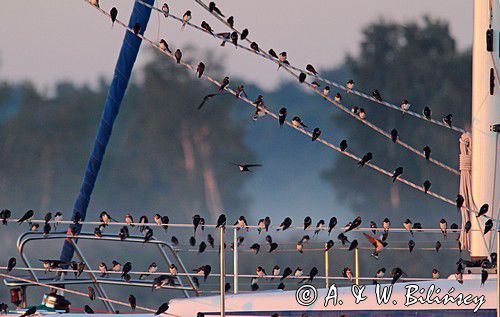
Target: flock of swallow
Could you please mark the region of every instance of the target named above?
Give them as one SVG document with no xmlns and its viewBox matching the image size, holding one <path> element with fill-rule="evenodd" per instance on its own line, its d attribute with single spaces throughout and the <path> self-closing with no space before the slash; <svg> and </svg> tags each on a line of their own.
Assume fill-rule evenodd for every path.
<svg viewBox="0 0 500 317">
<path fill-rule="evenodd" d="M 308 275 L 304 275 L 302 268 L 298 267 L 294 270 L 289 267 L 284 268 L 282 273 L 279 266 L 275 265 L 270 276 L 260 265 L 256 269 L 256 277 L 251 278 L 251 291 L 259 290 L 259 278 L 279 279 L 278 289 L 285 289 L 284 280 L 289 277 L 299 278 L 299 282 L 312 282 L 319 270 L 315 267 L 311 268 Z M 392 223 L 386 217 L 382 223 L 381 231 L 374 221 L 369 222 L 374 235 L 362 233 L 374 249 L 372 256 L 378 260 L 380 252 L 388 245 L 387 239 Z M 136 223 L 130 213 L 123 218 L 126 225 L 120 228 L 118 235 L 122 241 L 130 237 L 129 228 L 137 226 L 147 242 L 153 238 L 153 232 L 147 216 L 143 215 Z M 86 267 L 85 263 L 76 261 L 66 262 L 49 259 L 40 259 L 46 272 L 71 267 L 76 277 L 80 276 Z M 112 273 L 121 273 L 121 278 L 126 281 L 131 281 L 132 262 L 122 264 L 113 260 L 110 267 L 103 262 L 99 264 L 99 271 L 102 278 Z M 332 216 L 327 226 L 325 220 L 319 220 L 313 229 L 311 217 L 307 216 L 303 222 L 303 230 L 314 230 L 313 236 L 317 236 L 323 231 L 327 231 L 329 236 L 337 224 L 337 218 Z M 351 241 L 345 234 L 358 228 L 363 220 L 358 216 L 353 221 L 346 224 L 337 238 L 343 245 L 349 244 L 348 251 L 354 250 L 359 246 L 357 238 Z M 176 265 L 172 264 L 168 268 L 170 274 L 159 275 L 152 280 L 152 289 L 160 289 L 166 285 L 173 286 L 178 272 Z M 57 212 L 53 215 L 49 212 L 44 216 L 43 235 L 49 235 L 53 227 L 54 231 L 63 218 L 62 212 Z M 240 35 L 236 32 L 218 33 L 224 39 L 221 46 L 230 41 L 236 46 L 239 40 L 245 40 L 249 33 L 248 29 L 244 29 Z M 93 230 L 96 237 L 102 237 L 104 231 L 111 221 L 116 221 L 104 210 L 99 217 L 101 224 Z M 205 219 L 199 215 L 195 215 L 191 218 L 195 234 L 188 239 L 191 246 L 196 246 L 196 233 L 198 228 L 205 229 Z M 217 92 L 205 96 L 198 109 L 202 108 L 208 100 L 216 96 L 223 95 L 230 82 L 229 76 L 225 76 Z M 38 231 L 41 225 L 31 222 L 35 211 L 29 210 L 16 222 L 29 224 L 31 231 Z M 253 101 L 256 111 L 252 118 L 256 120 L 265 114 L 263 110 L 266 106 L 261 94 Z M 487 269 L 497 260 L 494 252 L 491 256 L 492 261 L 486 260 L 482 263 L 481 286 L 488 278 Z M 413 237 L 414 233 L 422 229 L 422 225 L 407 219 L 402 225 Z M 286 52 L 277 53 L 272 49 L 267 53 L 280 62 L 278 69 L 283 65 L 289 65 Z M 452 224 L 449 228 L 445 219 L 441 219 L 439 226 L 445 240 L 449 231 L 458 232 L 458 225 Z M 208 247 L 215 248 L 215 238 L 208 233 L 207 242 L 201 241 L 198 245 L 198 252 L 203 253 Z M 269 232 L 271 221 L 270 216 L 259 220 L 256 227 L 259 234 L 263 231 Z M 211 266 L 207 264 L 192 270 L 198 275 L 203 276 L 204 282 L 211 275 Z M 152 218 L 156 225 L 168 230 L 169 217 L 156 214 Z M 464 265 L 471 264 L 460 258 L 455 275 L 458 282 L 463 283 Z M 77 212 L 68 232 L 75 238 L 78 234 L 78 226 L 82 220 Z M 401 268 L 396 267 L 390 271 L 392 285 L 406 274 Z M 279 246 L 268 233 L 265 238 L 269 254 L 278 249 Z M 148 276 L 157 272 L 159 266 L 154 262 L 149 265 L 147 272 L 140 275 L 138 279 L 143 280 Z M 297 251 L 303 254 L 304 247 L 312 238 L 306 234 L 296 244 Z M 239 167 L 240 172 L 251 172 L 250 168 L 262 166 L 258 164 L 230 163 Z M 286 217 L 275 230 L 284 231 L 291 227 L 293 219 Z M 0 220 L 6 226 L 13 213 L 5 209 L 0 212 Z M 233 226 L 249 230 L 248 224 L 244 216 L 240 216 Z M 363 108 L 354 107 L 350 110 L 363 120 L 368 116 Z M 308 128 L 299 116 L 294 116 L 291 121 L 295 127 Z M 288 114 L 284 106 L 279 111 L 279 125 L 283 126 Z M 373 153 L 367 152 L 358 163 L 361 167 L 373 159 Z M 216 228 L 224 228 L 228 219 L 222 214 L 218 218 Z M 342 271 L 342 276 L 351 281 L 353 276 L 350 267 L 345 267 Z M 208 10 L 224 17 L 221 10 L 211 1 Z M 243 84 L 236 87 L 236 97 L 247 96 Z M 182 29 L 192 19 L 189 9 L 183 16 Z M 393 182 L 404 172 L 403 167 L 397 167 L 392 176 Z M 172 53 L 166 41 L 162 38 L 158 44 L 161 49 Z M 213 28 L 204 20 L 200 26 L 206 31 L 214 35 Z M 198 77 L 202 76 L 206 66 L 200 61 L 196 70 Z M 488 212 L 489 204 L 484 204 L 479 211 L 477 217 L 484 216 Z M 14 269 L 16 265 L 16 257 L 11 257 L 8 262 L 7 271 Z M 322 132 L 317 126 L 312 132 L 312 141 L 318 139 Z M 168 309 L 168 303 L 163 303 L 154 315 L 165 313 Z M 119 12 L 114 6 L 109 12 L 113 24 Z M 431 119 L 432 111 L 427 105 L 422 112 L 426 119 Z M 485 224 L 484 234 L 493 229 L 493 222 L 490 218 Z M 95 289 L 88 286 L 88 296 L 91 301 L 96 299 Z M 397 142 L 400 133 L 394 128 L 390 134 L 393 142 Z M 257 254 L 262 249 L 259 243 L 253 243 L 249 248 Z M 182 51 L 178 48 L 173 54 L 178 64 L 182 58 Z M 380 268 L 375 275 L 376 279 L 385 277 L 386 268 Z M 442 121 L 451 127 L 453 114 L 447 114 Z M 410 103 L 405 99 L 401 104 L 402 112 L 410 110 Z M 137 301 L 133 294 L 128 299 L 131 308 L 135 310 Z M 317 70 L 309 63 L 305 68 L 310 74 L 317 75 Z M 325 252 L 329 251 L 336 243 L 329 239 L 325 244 Z M 464 198 L 457 194 L 456 205 L 459 210 L 464 202 Z M 376 88 L 371 95 L 379 101 L 383 100 L 380 92 Z M 431 150 L 429 146 L 425 146 L 423 150 L 426 160 L 430 158 Z M 21 317 L 34 315 L 37 307 L 31 307 Z M 408 242 L 408 249 L 411 253 L 415 247 L 415 241 L 411 238 Z M 349 80 L 346 84 L 348 94 L 354 86 L 354 80 Z M 302 71 L 298 77 L 300 83 L 304 83 L 307 75 Z M 432 269 L 432 278 L 438 279 L 441 273 L 436 269 Z M 343 151 L 348 147 L 347 140 L 342 140 L 339 148 Z M 322 93 L 326 98 L 330 93 L 330 86 L 325 86 Z M 174 246 L 179 246 L 179 240 L 173 235 L 170 242 Z M 165 3 L 161 9 L 167 17 L 170 7 Z M 426 180 L 423 185 L 426 193 L 430 188 L 431 182 Z M 137 22 L 133 28 L 134 33 L 139 34 L 141 27 Z M 259 52 L 259 45 L 253 41 L 249 47 Z M 334 100 L 339 103 L 342 99 L 341 93 L 335 93 Z M 464 225 L 465 232 L 471 231 L 471 221 Z M 234 23 L 234 16 L 227 18 L 227 23 L 232 27 Z M 438 253 L 442 245 L 440 241 L 436 241 L 435 249 Z M 199 288 L 199 280 L 194 274 L 191 279 Z M 90 306 L 85 305 L 85 313 L 94 313 Z M 90 0 L 92 5 L 99 7 L 99 0 Z M 2 302 L 0 311 L 7 311 L 7 305 Z M 238 237 L 238 248 L 243 242 L 245 237 Z M 312 81 L 314 88 L 320 87 L 319 83 Z M 231 288 L 231 283 L 226 283 L 226 292 Z M 375 237 L 378 231 L 382 232 L 381 237 Z"/>
<path fill-rule="evenodd" d="M 118 235 L 122 241 L 130 237 L 129 228 L 137 228 L 147 242 L 153 238 L 153 230 L 151 224 L 167 231 L 170 223 L 169 217 L 155 214 L 151 223 L 146 215 L 141 216 L 137 223 L 131 214 L 125 214 L 124 219 L 125 225 L 120 228 Z M 382 221 L 380 229 L 375 221 L 369 221 L 373 236 L 363 232 L 363 236 L 373 247 L 372 257 L 378 259 L 380 254 L 388 245 L 388 238 L 391 227 L 391 221 L 387 217 Z M 246 230 L 255 229 L 259 235 L 264 231 L 268 234 L 271 229 L 278 231 L 286 231 L 292 227 L 292 219 L 287 217 L 277 226 L 271 228 L 271 217 L 259 219 L 256 226 L 249 226 L 245 217 L 240 215 L 233 225 L 238 230 Z M 272 275 L 268 276 L 263 268 L 259 266 L 256 270 L 256 276 L 251 281 L 251 290 L 258 290 L 258 278 L 280 278 L 279 290 L 285 288 L 283 280 L 290 276 L 298 278 L 303 276 L 303 269 L 298 267 L 293 271 L 288 266 L 282 272 L 277 264 L 272 270 Z M 110 266 L 103 262 L 99 263 L 98 269 L 102 278 L 115 274 L 121 274 L 121 278 L 126 281 L 131 281 L 132 262 L 127 262 L 123 264 L 113 260 Z M 332 231 L 336 229 L 338 221 L 335 216 L 331 217 L 328 224 L 321 218 L 314 227 L 311 216 L 305 216 L 301 227 L 305 232 L 313 230 L 313 237 L 319 236 L 324 230 L 330 237 Z M 73 270 L 75 277 L 79 277 L 86 268 L 85 263 L 76 261 L 66 262 L 50 259 L 41 259 L 45 272 L 56 271 L 69 267 Z M 341 244 L 351 251 L 355 250 L 360 245 L 357 239 L 350 240 L 346 234 L 360 228 L 363 219 L 359 216 L 342 227 L 337 237 Z M 166 285 L 173 286 L 178 272 L 175 264 L 170 264 L 169 269 L 169 274 L 163 274 L 156 277 L 152 280 L 152 289 L 160 289 Z M 407 219 L 401 226 L 410 234 L 411 238 L 408 242 L 408 249 L 411 254 L 416 245 L 413 237 L 415 233 L 423 230 L 422 224 Z M 193 236 L 189 237 L 189 245 L 193 247 L 197 245 L 196 235 L 199 229 L 203 232 L 207 225 L 204 218 L 197 214 L 192 217 Z M 44 235 L 48 235 L 52 227 L 56 228 L 64 218 L 61 212 L 56 212 L 53 217 L 50 212 L 44 215 Z M 99 216 L 99 225 L 94 230 L 94 235 L 101 238 L 104 230 L 113 222 L 119 222 L 103 210 Z M 199 281 L 196 275 L 204 276 L 204 282 L 210 276 L 211 266 L 207 264 L 192 270 L 197 273 L 191 277 L 197 288 L 199 288 Z M 457 233 L 459 229 L 457 224 L 453 223 L 448 227 L 446 219 L 441 219 L 438 226 L 445 240 L 450 232 Z M 39 227 L 32 221 L 34 214 L 34 210 L 30 210 L 17 220 L 19 224 L 28 223 L 31 231 L 37 231 Z M 208 232 L 207 241 L 198 242 L 198 253 L 204 253 L 209 245 L 213 250 L 216 246 L 214 237 Z M 482 263 L 483 271 L 482 285 L 486 280 L 489 273 L 485 270 L 491 267 L 496 260 L 496 253 L 491 253 L 491 261 L 486 260 Z M 77 225 L 81 224 L 82 220 L 78 213 L 73 219 L 68 233 L 77 238 L 78 234 Z M 279 244 L 273 240 L 271 235 L 267 234 L 264 241 L 268 246 L 268 254 L 278 250 Z M 296 244 L 296 250 L 302 254 L 305 246 L 311 239 L 310 234 L 305 234 Z M 142 273 L 138 279 L 143 280 L 148 276 L 157 272 L 158 265 L 154 262 L 149 265 L 146 273 Z M 4 225 L 7 225 L 12 214 L 10 210 L 5 209 L 0 212 L 0 219 Z M 216 229 L 225 229 L 227 222 L 226 216 L 221 213 L 215 226 Z M 393 284 L 405 273 L 399 268 L 394 268 L 391 275 Z M 464 260 L 459 259 L 456 275 L 458 281 L 462 283 L 463 266 Z M 310 271 L 309 275 L 301 280 L 312 282 L 319 270 L 314 266 Z M 352 280 L 352 270 L 346 266 L 342 272 L 342 277 Z M 331 239 L 326 241 L 324 251 L 329 252 L 336 243 Z M 256 254 L 261 251 L 261 244 L 254 243 L 248 248 Z M 16 258 L 12 257 L 8 262 L 7 271 L 11 271 L 16 265 Z M 179 239 L 172 234 L 170 241 L 175 248 L 179 245 Z M 241 246 L 245 239 L 240 235 L 237 239 L 237 246 L 231 245 L 231 249 Z M 384 277 L 386 269 L 382 267 L 374 276 L 378 278 Z M 435 268 L 432 272 L 432 278 L 439 278 L 439 272 Z M 438 253 L 442 246 L 440 241 L 436 241 L 435 249 Z M 468 221 L 465 231 L 471 230 L 471 225 Z M 89 286 L 89 298 L 94 290 Z M 485 228 L 485 232 L 491 230 L 492 225 Z M 378 232 L 382 232 L 380 236 L 376 236 Z M 230 288 L 230 284 L 226 284 L 226 288 Z"/>
</svg>

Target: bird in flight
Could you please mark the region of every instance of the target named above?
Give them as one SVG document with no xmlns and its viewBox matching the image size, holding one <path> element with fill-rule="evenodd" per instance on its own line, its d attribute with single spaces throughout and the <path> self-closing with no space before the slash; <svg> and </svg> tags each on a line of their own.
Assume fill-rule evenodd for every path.
<svg viewBox="0 0 500 317">
<path fill-rule="evenodd" d="M 263 165 L 259 164 L 250 164 L 236 163 L 230 162 L 230 164 L 234 165 L 239 167 L 241 173 L 242 172 L 253 172 L 253 171 L 249 169 L 252 167 L 260 167 Z"/>
</svg>

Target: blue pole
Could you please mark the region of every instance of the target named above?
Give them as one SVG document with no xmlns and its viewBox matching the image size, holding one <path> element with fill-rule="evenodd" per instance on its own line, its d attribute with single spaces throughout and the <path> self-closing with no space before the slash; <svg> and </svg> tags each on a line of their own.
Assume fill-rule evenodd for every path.
<svg viewBox="0 0 500 317">
<path fill-rule="evenodd" d="M 71 219 L 73 220 L 78 212 L 83 222 L 84 221 L 91 196 L 112 131 L 113 125 L 118 113 L 130 78 L 131 72 L 139 50 L 142 40 L 134 34 L 127 31 L 125 35 L 121 49 L 115 69 L 114 75 L 105 104 L 93 149 L 89 158 L 80 191 L 74 205 L 73 213 Z M 128 24 L 131 29 L 138 22 L 140 26 L 140 33 L 143 34 L 145 30 L 150 17 L 151 9 L 135 1 L 135 4 Z M 74 250 L 70 242 L 65 240 L 60 259 L 67 262 L 72 260 Z M 72 224 L 68 230 L 76 229 L 76 233 L 81 231 L 81 225 Z M 155 0 L 143 0 L 148 4 L 153 5 Z"/>
</svg>

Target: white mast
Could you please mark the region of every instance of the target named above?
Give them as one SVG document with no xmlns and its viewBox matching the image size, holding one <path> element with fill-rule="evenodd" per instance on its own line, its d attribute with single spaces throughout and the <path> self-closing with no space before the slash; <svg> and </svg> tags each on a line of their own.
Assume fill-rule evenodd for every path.
<svg viewBox="0 0 500 317">
<path fill-rule="evenodd" d="M 499 45 L 500 37 L 500 3 L 496 0 L 474 0 L 474 16 L 473 47 L 472 54 L 473 58 L 472 89 L 472 192 L 475 203 L 478 208 L 485 203 L 489 204 L 489 216 L 498 217 L 500 205 L 500 156 L 499 149 L 497 143 L 498 133 L 491 131 L 491 125 L 500 124 L 500 74 L 496 73 L 495 65 L 500 65 L 500 49 Z M 486 243 L 491 243 L 493 249 L 489 251 L 480 232 L 475 231 L 471 235 L 471 257 L 476 259 L 485 258 L 494 248 L 496 241 L 489 239 L 492 237 L 490 233 L 485 236 Z M 493 31 L 493 52 L 488 52 L 486 31 L 491 27 Z M 490 72 L 492 68 L 495 78 L 493 95 L 490 95 Z M 472 228 L 477 229 L 476 217 L 472 215 Z M 484 228 L 484 219 L 479 219 L 482 228 Z M 490 12 L 492 17 L 490 21 Z"/>
</svg>

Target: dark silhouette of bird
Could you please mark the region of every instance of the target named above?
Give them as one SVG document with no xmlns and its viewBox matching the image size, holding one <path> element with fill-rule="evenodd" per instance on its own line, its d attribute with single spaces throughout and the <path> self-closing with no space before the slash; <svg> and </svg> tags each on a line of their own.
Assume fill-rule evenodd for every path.
<svg viewBox="0 0 500 317">
<path fill-rule="evenodd" d="M 319 234 L 324 227 L 325 223 L 326 222 L 322 219 L 318 221 L 316 227 L 315 232 L 314 230 L 314 235 L 315 235 Z"/>
<path fill-rule="evenodd" d="M 488 275 L 489 275 L 488 271 L 484 269 L 482 269 L 481 274 L 481 286 L 483 286 L 487 280 L 488 279 Z"/>
<path fill-rule="evenodd" d="M 169 306 L 170 305 L 166 302 L 162 304 L 158 307 L 158 308 L 156 312 L 154 314 L 155 316 L 160 315 L 164 313 L 168 310 Z"/>
<path fill-rule="evenodd" d="M 173 246 L 177 246 L 179 243 L 178 239 L 174 236 L 171 237 L 171 242 Z"/>
<path fill-rule="evenodd" d="M 348 232 L 355 229 L 359 227 L 362 222 L 362 218 L 359 216 L 357 216 L 350 224 L 348 228 L 344 231 L 347 232 Z"/>
<path fill-rule="evenodd" d="M 8 272 L 12 271 L 12 269 L 16 266 L 17 262 L 16 258 L 15 257 L 11 257 L 8 262 L 7 269 Z"/>
<path fill-rule="evenodd" d="M 114 21 L 115 22 L 117 17 L 118 11 L 116 7 L 113 7 L 110 11 L 110 15 L 112 23 L 112 27 L 114 25 Z"/>
<path fill-rule="evenodd" d="M 367 163 L 373 158 L 373 156 L 371 152 L 367 152 L 369 153 L 366 153 L 358 163 L 358 165 L 360 165 L 362 167 Z"/>
<path fill-rule="evenodd" d="M 254 254 L 258 254 L 258 253 L 260 250 L 260 245 L 257 243 L 255 243 L 250 246 L 250 250 L 254 251 L 256 253 Z"/>
<path fill-rule="evenodd" d="M 241 164 L 230 162 L 230 164 L 237 166 L 240 170 L 240 172 L 254 172 L 249 168 L 256 167 L 262 167 L 262 165 L 260 164 L 249 164 L 239 163 Z"/>
<path fill-rule="evenodd" d="M 5 209 L 0 212 L 0 217 L 2 221 L 3 225 L 7 225 L 8 224 L 8 220 L 11 216 L 11 211 L 7 209 Z"/>
<path fill-rule="evenodd" d="M 374 221 L 370 221 L 370 228 L 371 228 L 375 229 L 371 231 L 373 232 L 371 233 L 376 234 L 377 232 L 377 230 L 374 230 L 378 228 L 376 223 Z"/>
<path fill-rule="evenodd" d="M 270 49 L 268 52 L 269 55 L 277 59 L 278 59 L 278 55 L 276 53 L 273 49 Z"/>
<path fill-rule="evenodd" d="M 194 236 L 191 236 L 189 240 L 190 247 L 191 246 L 195 246 L 196 244 L 196 240 Z"/>
<path fill-rule="evenodd" d="M 119 235 L 121 241 L 122 241 L 128 238 L 129 236 L 129 231 L 127 227 L 126 226 L 122 226 L 124 227 L 120 228 Z"/>
<path fill-rule="evenodd" d="M 134 295 L 130 294 L 128 298 L 128 299 L 130 306 L 131 309 L 134 310 L 136 309 L 136 297 Z"/>
<path fill-rule="evenodd" d="M 431 150 L 429 146 L 425 146 L 423 149 L 423 150 L 426 160 L 429 160 L 430 159 L 430 155 L 432 151 Z"/>
<path fill-rule="evenodd" d="M 399 135 L 397 130 L 395 129 L 394 128 L 391 132 L 391 138 L 394 143 L 396 143 L 399 138 Z"/>
<path fill-rule="evenodd" d="M 492 219 L 488 219 L 485 223 L 484 230 L 484 234 L 488 233 L 493 227 L 493 223 Z"/>
<path fill-rule="evenodd" d="M 347 150 L 348 145 L 346 140 L 342 140 L 340 143 L 340 149 L 341 151 L 345 151 L 346 148 Z"/>
<path fill-rule="evenodd" d="M 382 101 L 382 97 L 379 91 L 379 90 L 376 89 L 372 91 L 372 95 L 376 100 L 381 101 Z"/>
<path fill-rule="evenodd" d="M 437 252 L 439 252 L 439 248 L 440 249 L 442 245 L 440 241 L 436 241 L 435 246 L 436 253 Z"/>
<path fill-rule="evenodd" d="M 397 267 L 391 271 L 391 274 L 392 278 L 391 285 L 394 285 L 401 277 L 401 276 L 405 275 L 405 274 L 401 268 Z"/>
<path fill-rule="evenodd" d="M 331 231 L 334 229 L 337 224 L 337 218 L 335 217 L 331 217 L 329 223 L 328 235 L 330 235 Z"/>
<path fill-rule="evenodd" d="M 226 223 L 226 216 L 223 214 L 221 214 L 218 218 L 216 228 L 222 227 L 223 228 L 225 227 Z"/>
<path fill-rule="evenodd" d="M 140 24 L 136 22 L 134 26 L 133 27 L 133 31 L 135 35 L 138 35 L 141 30 Z"/>
<path fill-rule="evenodd" d="M 393 184 L 399 176 L 403 174 L 403 169 L 404 171 L 403 167 L 397 167 L 393 173 L 392 177 L 393 181 Z"/>
<path fill-rule="evenodd" d="M 422 112 L 422 113 L 427 120 L 431 120 L 432 114 L 432 113 L 431 109 L 427 106 L 425 106 Z"/>
<path fill-rule="evenodd" d="M 286 267 L 283 272 L 283 274 L 281 278 L 280 277 L 280 281 L 282 281 L 288 277 L 292 274 L 292 271 L 290 267 Z"/>
<path fill-rule="evenodd" d="M 249 30 L 245 28 L 241 33 L 240 38 L 242 40 L 246 39 L 249 34 Z"/>
<path fill-rule="evenodd" d="M 219 91 L 223 91 L 229 84 L 229 78 L 227 75 L 222 81 L 219 88 Z"/>
<path fill-rule="evenodd" d="M 121 277 L 123 278 L 131 271 L 132 267 L 132 266 L 131 262 L 127 262 L 123 265 L 122 270 L 122 272 Z"/>
<path fill-rule="evenodd" d="M 482 216 L 486 214 L 487 213 L 489 209 L 489 205 L 486 203 L 481 206 L 479 211 L 476 217 L 477 217 L 477 218 Z"/>
<path fill-rule="evenodd" d="M 180 49 L 177 49 L 174 54 L 174 56 L 176 60 L 177 63 L 180 64 L 182 57 L 182 53 Z"/>
<path fill-rule="evenodd" d="M 284 107 L 280 109 L 278 114 L 279 116 L 279 123 L 280 127 L 283 126 L 284 123 L 286 119 L 287 113 L 287 109 Z"/>
<path fill-rule="evenodd" d="M 232 28 L 234 27 L 234 18 L 235 17 L 231 16 L 227 19 L 226 23 L 227 22 L 231 29 Z"/>
<path fill-rule="evenodd" d="M 353 88 L 355 83 L 354 80 L 351 79 L 347 81 L 346 84 L 347 92 L 349 93 Z"/>
<path fill-rule="evenodd" d="M 213 30 L 209 24 L 205 21 L 202 21 L 201 24 L 201 28 L 208 32 L 209 33 L 213 35 Z"/>
<path fill-rule="evenodd" d="M 341 241 L 342 245 L 346 245 L 344 244 L 349 243 L 349 241 L 347 237 L 344 233 L 340 233 L 337 238 Z"/>
<path fill-rule="evenodd" d="M 465 201 L 463 196 L 459 194 L 458 194 L 456 198 L 456 203 L 457 211 L 460 211 L 461 207 L 463 206 L 464 202 Z"/>
<path fill-rule="evenodd" d="M 29 223 L 30 223 L 32 216 L 33 218 L 34 212 L 33 210 L 28 210 L 17 222 L 20 224 L 26 221 Z"/>
<path fill-rule="evenodd" d="M 423 184 L 424 192 L 424 193 L 428 193 L 429 190 L 432 184 L 431 183 L 429 180 L 425 180 Z"/>
<path fill-rule="evenodd" d="M 274 251 L 278 248 L 278 244 L 276 242 L 272 242 L 271 244 L 270 242 L 270 246 L 269 253 L 270 253 Z"/>
<path fill-rule="evenodd" d="M 309 64 L 306 66 L 306 70 L 315 75 L 317 75 L 317 72 L 313 66 L 314 65 Z"/>
<path fill-rule="evenodd" d="M 224 16 L 220 10 L 216 5 L 214 2 L 210 2 L 208 8 L 209 8 L 209 12 L 213 13 L 214 12 L 221 16 L 221 17 L 225 17 Z"/>
<path fill-rule="evenodd" d="M 450 127 L 450 128 L 452 127 L 452 123 L 453 119 L 452 121 L 453 115 L 451 114 L 446 115 L 442 120 L 443 122 L 444 123 Z"/>
<path fill-rule="evenodd" d="M 415 242 L 413 240 L 409 240 L 408 245 L 410 254 L 412 252 L 415 246 Z"/>
<path fill-rule="evenodd" d="M 352 241 L 350 245 L 348 250 L 351 251 L 357 248 L 358 247 L 358 243 L 357 239 L 356 239 Z"/>
<path fill-rule="evenodd" d="M 304 219 L 303 225 L 304 225 L 303 227 L 305 231 L 312 223 L 312 220 L 310 216 L 306 216 Z"/>
<path fill-rule="evenodd" d="M 145 243 L 151 240 L 153 236 L 153 229 L 148 226 L 147 226 L 144 231 L 144 238 L 143 243 Z"/>
<path fill-rule="evenodd" d="M 280 229 L 284 231 L 290 227 L 292 223 L 292 222 L 291 218 L 287 217 L 286 217 L 280 225 L 278 229 L 277 228 L 278 232 Z"/>
<path fill-rule="evenodd" d="M 37 310 L 36 306 L 33 306 L 31 307 L 25 311 L 22 315 L 19 316 L 21 317 L 27 317 L 35 314 Z"/>
<path fill-rule="evenodd" d="M 198 74 L 198 78 L 201 78 L 202 74 L 203 75 L 205 68 L 205 64 L 202 62 L 200 62 L 197 67 L 196 72 Z"/>
<path fill-rule="evenodd" d="M 256 42 L 252 42 L 250 45 L 250 48 L 254 50 L 255 51 L 259 51 L 259 47 L 257 43 Z"/>
<path fill-rule="evenodd" d="M 230 36 L 231 41 L 236 48 L 237 48 L 239 35 L 237 35 L 239 34 L 235 31 L 231 33 Z"/>
<path fill-rule="evenodd" d="M 312 139 L 311 139 L 313 142 L 318 139 L 321 134 L 322 133 L 320 129 L 316 127 L 313 131 L 312 135 Z"/>
<path fill-rule="evenodd" d="M 465 232 L 468 233 L 469 233 L 470 230 L 472 225 L 471 226 L 471 221 L 469 220 L 465 223 L 464 228 Z"/>
<path fill-rule="evenodd" d="M 304 83 L 306 79 L 306 77 L 307 77 L 305 73 L 301 72 L 298 77 L 299 83 Z"/>
<path fill-rule="evenodd" d="M 95 300 L 96 296 L 95 291 L 93 287 L 89 286 L 88 289 L 88 293 L 87 291 L 88 296 L 91 301 Z"/>
<path fill-rule="evenodd" d="M 87 314 L 94 314 L 94 312 L 92 308 L 88 305 L 85 305 L 84 308 L 84 312 Z"/>
<path fill-rule="evenodd" d="M 214 241 L 215 243 L 214 237 L 210 234 L 208 234 L 207 239 L 208 242 L 211 247 L 214 248 Z"/>
</svg>

